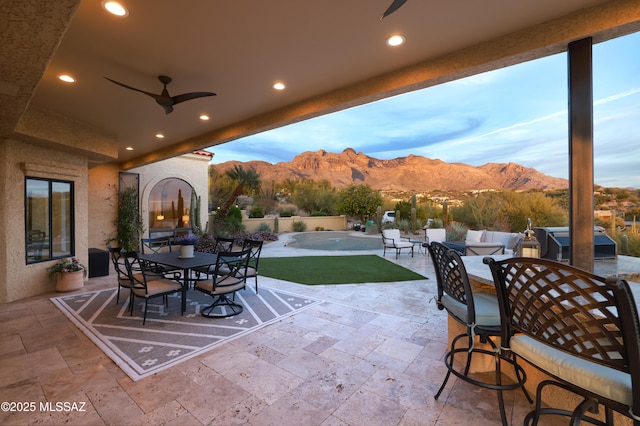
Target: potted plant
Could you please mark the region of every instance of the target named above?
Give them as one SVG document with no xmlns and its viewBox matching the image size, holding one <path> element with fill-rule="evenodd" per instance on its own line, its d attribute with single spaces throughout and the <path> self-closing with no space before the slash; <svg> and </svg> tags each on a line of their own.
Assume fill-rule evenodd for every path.
<svg viewBox="0 0 640 426">
<path fill-rule="evenodd" d="M 177 236 L 174 240 L 174 245 L 180 245 L 180 258 L 190 258 L 194 257 L 194 247 L 199 241 L 199 236 L 193 233 L 189 233 L 183 235 Z"/>
<path fill-rule="evenodd" d="M 56 291 L 65 292 L 76 290 L 84 286 L 84 279 L 87 275 L 87 268 L 76 258 L 65 258 L 47 269 L 50 278 L 56 282 Z"/>
</svg>

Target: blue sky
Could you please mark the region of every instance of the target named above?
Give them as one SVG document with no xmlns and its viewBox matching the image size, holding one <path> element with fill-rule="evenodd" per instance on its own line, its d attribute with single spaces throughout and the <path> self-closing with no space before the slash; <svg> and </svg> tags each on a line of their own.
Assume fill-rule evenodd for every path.
<svg viewBox="0 0 640 426">
<path fill-rule="evenodd" d="M 378 159 L 390 159 L 412 154 L 450 162 L 459 162 L 478 166 L 488 163 L 518 163 L 555 177 L 568 178 L 567 71 L 567 54 L 559 54 L 530 62 L 482 74 L 316 118 L 213 147 L 213 162 L 262 160 L 273 163 L 290 161 L 301 152 L 323 150 L 339 153 L 348 147 Z M 611 187 L 640 187 L 640 32 L 593 46 L 594 78 L 594 179 L 596 184 Z"/>
</svg>

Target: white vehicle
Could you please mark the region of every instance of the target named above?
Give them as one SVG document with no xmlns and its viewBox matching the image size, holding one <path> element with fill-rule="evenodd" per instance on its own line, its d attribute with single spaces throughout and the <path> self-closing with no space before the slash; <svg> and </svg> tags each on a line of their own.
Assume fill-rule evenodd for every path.
<svg viewBox="0 0 640 426">
<path fill-rule="evenodd" d="M 385 212 L 382 217 L 381 224 L 383 225 L 387 223 L 394 223 L 395 221 L 395 211 L 385 211 Z"/>
</svg>

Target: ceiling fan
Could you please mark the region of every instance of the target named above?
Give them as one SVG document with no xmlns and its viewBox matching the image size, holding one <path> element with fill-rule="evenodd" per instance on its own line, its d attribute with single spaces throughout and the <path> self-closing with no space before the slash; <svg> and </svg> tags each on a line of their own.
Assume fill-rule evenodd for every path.
<svg viewBox="0 0 640 426">
<path fill-rule="evenodd" d="M 202 97 L 216 96 L 216 93 L 208 92 L 194 92 L 186 93 L 175 96 L 170 96 L 167 90 L 167 85 L 172 82 L 172 77 L 161 75 L 157 77 L 164 86 L 163 90 L 159 95 L 141 90 L 116 81 L 106 77 L 105 78 L 113 83 L 131 90 L 137 91 L 145 94 L 155 99 L 156 103 L 163 107 L 167 115 L 173 111 L 173 106 L 179 103 Z"/>
<path fill-rule="evenodd" d="M 401 7 L 408 0 L 394 0 L 392 3 L 384 13 L 381 19 L 383 19 L 387 16 L 391 14 Z"/>
</svg>

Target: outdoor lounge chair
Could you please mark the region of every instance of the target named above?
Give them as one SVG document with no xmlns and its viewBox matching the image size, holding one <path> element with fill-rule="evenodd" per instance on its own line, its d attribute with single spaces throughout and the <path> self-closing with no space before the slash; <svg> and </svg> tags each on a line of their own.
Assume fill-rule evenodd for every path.
<svg viewBox="0 0 640 426">
<path fill-rule="evenodd" d="M 400 229 L 386 229 L 382 231 L 383 247 L 383 256 L 386 255 L 386 248 L 394 249 L 396 254 L 396 259 L 397 259 L 402 249 L 406 249 L 410 250 L 412 258 L 414 253 L 414 243 L 409 240 L 411 239 L 404 237 L 400 237 Z"/>
</svg>

